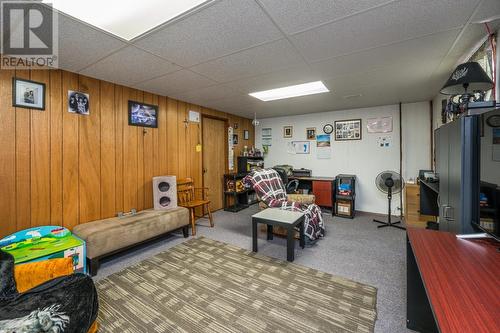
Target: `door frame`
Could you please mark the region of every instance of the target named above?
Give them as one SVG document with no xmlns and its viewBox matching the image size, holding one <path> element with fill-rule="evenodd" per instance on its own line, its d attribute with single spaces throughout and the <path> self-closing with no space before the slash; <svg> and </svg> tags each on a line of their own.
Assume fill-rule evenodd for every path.
<svg viewBox="0 0 500 333">
<path fill-rule="evenodd" d="M 205 144 L 203 140 L 204 136 L 203 135 L 204 128 L 203 123 L 204 119 L 210 119 L 222 121 L 224 122 L 224 130 L 225 128 L 224 135 L 224 174 L 229 173 L 228 158 L 228 137 L 229 119 L 221 117 L 204 114 L 202 114 L 201 119 L 201 131 L 202 153 L 202 186 L 205 187 L 205 178 L 204 180 L 205 171 L 204 150 Z M 224 196 L 224 183 L 223 179 L 221 184 L 222 188 L 222 192 Z"/>
</svg>

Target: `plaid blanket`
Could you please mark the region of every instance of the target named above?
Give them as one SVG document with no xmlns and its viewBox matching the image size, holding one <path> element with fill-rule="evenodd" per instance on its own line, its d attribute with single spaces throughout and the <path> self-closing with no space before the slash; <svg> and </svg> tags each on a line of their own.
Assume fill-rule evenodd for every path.
<svg viewBox="0 0 500 333">
<path fill-rule="evenodd" d="M 278 173 L 272 169 L 264 169 L 262 170 L 254 171 L 247 175 L 243 180 L 244 183 L 250 186 L 255 190 L 258 197 L 269 207 L 273 208 L 278 207 L 284 210 L 303 212 L 305 215 L 305 222 L 304 227 L 306 236 L 312 241 L 316 240 L 324 235 L 325 230 L 321 211 L 318 205 L 313 204 L 307 205 L 297 202 L 287 201 L 287 197 L 284 185 Z"/>
</svg>

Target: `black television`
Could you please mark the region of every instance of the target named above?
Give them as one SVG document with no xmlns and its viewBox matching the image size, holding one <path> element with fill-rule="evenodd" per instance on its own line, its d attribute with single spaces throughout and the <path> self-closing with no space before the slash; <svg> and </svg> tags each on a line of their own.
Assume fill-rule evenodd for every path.
<svg viewBox="0 0 500 333">
<path fill-rule="evenodd" d="M 479 216 L 478 220 L 473 222 L 473 227 L 477 230 L 481 231 L 500 241 L 500 108 L 480 115 L 480 121 L 481 127 L 480 131 L 481 135 L 480 142 L 480 161 L 479 208 L 478 210 Z"/>
</svg>

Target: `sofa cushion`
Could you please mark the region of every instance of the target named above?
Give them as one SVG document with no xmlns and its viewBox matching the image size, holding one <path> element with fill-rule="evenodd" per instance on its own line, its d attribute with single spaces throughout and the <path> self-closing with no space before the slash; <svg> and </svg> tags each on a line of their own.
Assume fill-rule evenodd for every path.
<svg viewBox="0 0 500 333">
<path fill-rule="evenodd" d="M 182 207 L 178 207 L 170 210 L 144 210 L 134 215 L 122 217 L 115 217 L 86 223 L 78 225 L 73 228 L 73 233 L 86 241 L 87 251 L 87 257 L 92 259 L 149 239 L 179 228 L 189 224 L 189 210 Z"/>
</svg>

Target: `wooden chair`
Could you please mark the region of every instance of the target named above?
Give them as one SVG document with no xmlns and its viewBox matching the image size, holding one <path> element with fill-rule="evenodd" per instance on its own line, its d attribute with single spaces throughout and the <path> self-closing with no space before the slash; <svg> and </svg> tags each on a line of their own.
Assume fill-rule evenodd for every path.
<svg viewBox="0 0 500 333">
<path fill-rule="evenodd" d="M 210 209 L 210 200 L 207 200 L 208 194 L 208 188 L 204 187 L 202 188 L 198 188 L 194 187 L 194 183 L 193 179 L 189 178 L 179 179 L 177 182 L 177 195 L 178 205 L 190 209 L 190 221 L 192 228 L 192 236 L 196 235 L 196 230 L 195 221 L 196 217 L 203 217 L 207 214 L 205 212 L 207 210 L 211 228 L 214 226 L 212 215 Z M 202 212 L 202 216 L 196 216 L 195 211 L 197 207 L 201 207 Z"/>
</svg>

